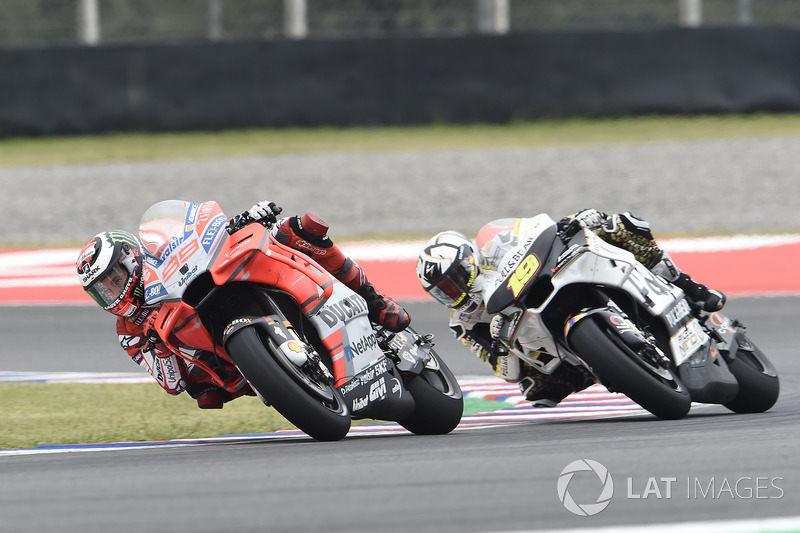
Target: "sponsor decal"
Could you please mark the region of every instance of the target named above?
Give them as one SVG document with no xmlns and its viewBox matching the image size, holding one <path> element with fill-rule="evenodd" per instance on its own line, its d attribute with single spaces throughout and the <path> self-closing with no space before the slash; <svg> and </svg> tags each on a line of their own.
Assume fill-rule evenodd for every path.
<svg viewBox="0 0 800 533">
<path fill-rule="evenodd" d="M 702 330 L 698 331 L 699 328 L 689 327 L 690 325 L 695 326 L 694 321 L 685 327 L 680 329 L 671 340 L 672 345 L 677 348 L 677 352 L 687 357 L 696 351 L 702 344 L 704 340 L 702 333 Z"/>
<path fill-rule="evenodd" d="M 273 328 L 274 333 L 284 339 L 288 339 L 288 338 L 281 327 L 277 324 L 277 323 L 273 322 L 271 324 Z"/>
<path fill-rule="evenodd" d="M 344 347 L 344 349 L 346 360 L 351 361 L 357 356 L 367 352 L 373 349 L 377 346 L 377 340 L 373 332 Z"/>
<path fill-rule="evenodd" d="M 433 283 L 433 280 L 438 279 L 441 275 L 441 266 L 437 263 L 430 261 L 424 264 L 424 277 L 429 283 Z"/>
<path fill-rule="evenodd" d="M 385 398 L 387 394 L 387 388 L 385 380 L 382 376 L 378 381 L 375 382 L 370 385 L 369 398 L 370 402 Z"/>
<path fill-rule="evenodd" d="M 178 376 L 178 372 L 175 365 L 174 357 L 168 357 L 161 359 L 163 363 L 167 376 L 168 381 L 172 382 L 176 381 L 176 377 Z"/>
<path fill-rule="evenodd" d="M 293 247 L 310 251 L 315 256 L 327 255 L 329 251 L 328 249 L 316 247 L 304 240 L 297 240 L 293 245 Z"/>
<path fill-rule="evenodd" d="M 345 384 L 344 386 L 340 387 L 340 390 L 343 395 L 345 395 L 352 391 L 361 385 L 361 380 L 357 378 Z"/>
<path fill-rule="evenodd" d="M 393 394 L 397 394 L 399 393 L 402 397 L 402 387 L 398 379 L 393 377 L 392 380 L 395 383 L 392 387 L 392 392 Z"/>
<path fill-rule="evenodd" d="M 528 249 L 535 239 L 534 237 L 531 237 L 526 240 L 522 246 L 517 248 L 517 249 L 510 257 L 501 271 L 496 281 L 496 286 L 500 284 L 511 272 L 518 268 L 517 264 L 527 253 Z"/>
<path fill-rule="evenodd" d="M 204 202 L 200 207 L 198 219 L 201 223 L 207 221 L 210 217 L 215 208 L 215 204 L 212 202 Z"/>
<path fill-rule="evenodd" d="M 155 378 L 159 384 L 164 384 L 165 382 L 161 369 L 161 365 L 156 363 L 158 362 L 156 360 L 155 362 L 156 364 L 152 367 L 155 371 Z"/>
<path fill-rule="evenodd" d="M 201 243 L 205 251 L 209 252 L 210 248 L 214 241 L 216 236 L 227 220 L 223 215 L 220 215 L 213 220 L 205 232 L 202 238 Z"/>
<path fill-rule="evenodd" d="M 300 353 L 304 354 L 305 353 L 303 349 L 297 342 L 293 341 L 289 341 L 285 346 L 291 351 L 296 353 Z"/>
<path fill-rule="evenodd" d="M 120 335 L 120 344 L 122 348 L 126 350 L 133 347 L 137 347 L 145 341 L 141 336 L 136 335 L 128 336 L 124 336 Z"/>
<path fill-rule="evenodd" d="M 620 334 L 625 333 L 631 333 L 638 334 L 638 330 L 634 326 L 628 319 L 617 315 L 613 315 L 609 317 L 609 321 L 617 330 Z"/>
<path fill-rule="evenodd" d="M 680 323 L 687 317 L 691 315 L 691 309 L 686 300 L 679 300 L 674 307 L 664 314 L 670 326 L 673 327 Z"/>
<path fill-rule="evenodd" d="M 362 397 L 364 398 L 355 398 L 352 405 L 352 410 L 354 411 L 359 410 L 364 408 L 368 406 L 369 401 L 367 397 Z"/>
<path fill-rule="evenodd" d="M 189 272 L 178 281 L 178 286 L 182 286 L 186 283 L 187 283 L 190 278 L 196 274 L 198 270 L 198 266 L 196 264 L 190 272 Z"/>
<path fill-rule="evenodd" d="M 145 300 L 150 301 L 157 298 L 167 294 L 166 288 L 160 283 L 156 283 L 150 285 L 145 288 Z"/>
<path fill-rule="evenodd" d="M 228 325 L 223 333 L 223 336 L 227 336 L 234 329 L 236 325 L 241 324 L 248 324 L 253 322 L 250 318 L 240 318 L 235 320 Z"/>
<path fill-rule="evenodd" d="M 141 312 L 137 314 L 137 315 L 133 321 L 137 326 L 141 326 L 149 315 L 155 311 L 151 310 L 142 310 Z"/>
<path fill-rule="evenodd" d="M 88 270 L 88 272 L 85 272 L 83 276 L 81 276 L 81 280 L 82 284 L 84 284 L 88 282 L 94 276 L 99 273 L 100 269 L 100 266 L 96 266 Z"/>
<path fill-rule="evenodd" d="M 183 243 L 183 239 L 177 238 L 172 238 L 161 254 L 161 259 L 163 260 L 169 257 L 171 253 Z"/>
<path fill-rule="evenodd" d="M 199 204 L 191 203 L 186 216 L 185 224 L 187 227 L 194 224 L 196 217 Z M 191 231 L 190 229 L 186 232 Z"/>
<path fill-rule="evenodd" d="M 386 361 L 382 360 L 359 375 L 355 376 L 351 381 L 340 387 L 340 391 L 345 395 L 351 392 L 359 387 L 368 385 L 378 376 L 387 373 L 388 369 Z"/>
<path fill-rule="evenodd" d="M 367 308 L 365 300 L 359 296 L 354 294 L 336 302 L 326 305 L 319 311 L 318 315 L 329 327 L 333 327 L 339 323 L 344 323 L 353 318 L 367 313 Z"/>
<path fill-rule="evenodd" d="M 734 332 L 736 331 L 734 327 L 732 327 L 732 321 L 727 317 L 726 317 L 716 312 L 709 315 L 708 322 L 715 327 L 721 336 L 727 332 Z"/>
<path fill-rule="evenodd" d="M 571 246 L 558 257 L 557 264 L 553 271 L 557 271 L 562 268 L 570 261 L 584 250 L 584 246 L 575 244 Z"/>
<path fill-rule="evenodd" d="M 85 273 L 96 260 L 96 254 L 99 249 L 99 239 L 95 238 L 83 248 L 79 256 L 77 262 L 77 268 L 79 273 Z"/>
</svg>

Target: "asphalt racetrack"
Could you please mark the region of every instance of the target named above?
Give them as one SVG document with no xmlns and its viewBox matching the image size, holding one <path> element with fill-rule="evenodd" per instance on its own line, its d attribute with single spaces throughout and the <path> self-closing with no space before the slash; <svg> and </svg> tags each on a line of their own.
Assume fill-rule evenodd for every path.
<svg viewBox="0 0 800 533">
<path fill-rule="evenodd" d="M 485 532 L 598 527 L 628 524 L 647 532 L 645 525 L 800 516 L 799 403 L 800 364 L 797 360 L 799 296 L 732 298 L 726 311 L 748 325 L 751 337 L 775 363 L 781 377 L 782 395 L 770 412 L 737 416 L 718 406 L 696 406 L 684 420 L 665 422 L 646 415 L 586 420 L 519 422 L 461 429 L 442 437 L 421 437 L 402 432 L 372 436 L 351 435 L 338 443 L 320 443 L 304 438 L 255 439 L 247 442 L 15 455 L 0 453 L 0 532 L 249 532 L 302 531 L 351 532 Z M 335 240 L 400 232 L 419 237 L 450 228 L 472 234 L 489 219 L 546 212 L 556 217 L 590 206 L 609 212 L 630 210 L 651 221 L 656 235 L 800 232 L 800 137 L 630 145 L 375 154 L 310 154 L 152 162 L 124 162 L 0 169 L 0 205 L 5 216 L 2 242 L 30 246 L 64 243 L 77 246 L 99 231 L 111 228 L 134 230 L 144 209 L 165 198 L 218 201 L 229 214 L 239 212 L 258 200 L 273 199 L 289 213 L 316 212 L 330 223 Z M 0 309 L 1 371 L 136 372 L 113 334 L 113 317 L 90 305 L 26 306 L 1 305 Z M 605 467 L 614 483 L 608 507 L 593 516 L 576 516 L 560 502 L 558 487 L 562 471 L 583 458 Z M 448 335 L 442 310 L 431 303 L 409 303 L 415 328 L 435 332 L 439 351 L 458 376 L 488 375 L 488 369 Z M 732 252 L 724 269 L 740 279 L 794 280 L 795 254 L 748 263 Z M 567 488 L 575 503 L 593 504 L 605 486 L 593 472 L 576 472 Z M 705 524 L 680 531 L 734 531 Z M 785 266 L 786 278 L 770 274 L 775 262 Z"/>
<path fill-rule="evenodd" d="M 560 422 L 519 422 L 458 430 L 446 436 L 422 437 L 404 433 L 374 436 L 349 436 L 338 443 L 321 443 L 302 438 L 150 448 L 0 456 L 0 514 L 3 532 L 168 531 L 180 532 L 313 531 L 344 532 L 404 531 L 481 532 L 624 525 L 669 524 L 695 521 L 785 517 L 800 515 L 800 465 L 795 454 L 800 440 L 796 312 L 800 297 L 734 297 L 725 310 L 748 325 L 750 336 L 774 362 L 781 376 L 782 394 L 776 406 L 766 414 L 736 415 L 719 406 L 696 406 L 685 420 L 664 422 L 648 415 Z M 106 314 L 90 306 L 0 307 L 0 337 L 4 342 L 3 370 L 130 372 L 136 369 L 119 350 Z M 603 464 L 613 480 L 613 495 L 607 507 L 594 516 L 576 516 L 561 504 L 556 486 L 563 469 L 581 458 Z M 440 309 L 430 302 L 408 304 L 417 328 L 436 333 L 440 352 L 457 375 L 488 375 L 487 368 L 447 335 Z M 577 472 L 568 489 L 576 503 L 595 503 L 602 485 L 594 472 Z"/>
</svg>

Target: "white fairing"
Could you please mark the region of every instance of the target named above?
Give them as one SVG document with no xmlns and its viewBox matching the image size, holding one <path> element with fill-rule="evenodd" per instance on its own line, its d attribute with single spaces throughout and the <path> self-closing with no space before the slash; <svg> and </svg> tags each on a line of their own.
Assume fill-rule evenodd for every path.
<svg viewBox="0 0 800 533">
<path fill-rule="evenodd" d="M 491 253 L 501 257 L 495 270 L 484 270 L 487 280 L 483 292 L 484 303 L 486 303 L 500 284 L 504 281 L 510 272 L 514 270 L 524 256 L 529 246 L 548 228 L 555 226 L 555 222 L 546 214 L 540 214 L 534 217 L 520 220 L 518 237 L 501 246 L 496 245 L 493 249 L 483 253 Z"/>
<path fill-rule="evenodd" d="M 344 359 L 345 372 L 348 379 L 385 357 L 383 351 L 379 348 L 377 339 L 368 316 L 368 309 L 365 300 L 359 295 L 343 284 L 336 282 L 331 295 L 318 310 L 309 313 L 309 318 L 317 330 L 321 338 L 326 338 L 337 330 L 341 330 L 343 350 L 333 357 L 333 361 L 336 365 L 340 359 Z"/>
<path fill-rule="evenodd" d="M 146 304 L 152 305 L 168 299 L 180 299 L 190 280 L 202 273 L 207 271 L 222 242 L 227 218 L 215 202 L 205 202 L 201 204 L 176 200 L 168 200 L 153 205 L 143 215 L 138 232 L 144 246 L 145 255 L 144 276 Z"/>
<path fill-rule="evenodd" d="M 587 283 L 620 288 L 629 294 L 654 316 L 670 311 L 662 318 L 674 325 L 685 322 L 677 331 L 670 342 L 676 365 L 681 364 L 710 340 L 695 318 L 687 319 L 691 311 L 683 299 L 683 292 L 648 270 L 629 252 L 607 243 L 588 230 L 584 230 L 588 244 L 588 249 L 570 248 L 561 254 L 565 262 L 551 279 L 554 290 L 539 307 L 524 309 L 520 306 L 510 306 L 500 312 L 517 323 L 512 341 L 515 348 L 514 353 L 543 372 L 548 373 L 554 371 L 560 363 L 558 358 L 538 360 L 538 352 L 571 357 L 563 352 L 563 347 L 559 348 L 542 321 L 542 314 L 563 287 L 577 283 Z M 530 244 L 544 231 L 545 227 L 534 223 L 521 243 L 506 253 L 490 289 L 484 295 L 486 301 L 523 259 Z"/>
</svg>

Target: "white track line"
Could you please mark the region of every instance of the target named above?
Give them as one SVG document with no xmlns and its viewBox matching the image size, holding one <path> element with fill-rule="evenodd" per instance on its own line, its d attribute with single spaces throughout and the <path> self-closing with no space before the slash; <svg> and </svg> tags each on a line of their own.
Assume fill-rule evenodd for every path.
<svg viewBox="0 0 800 533">
<path fill-rule="evenodd" d="M 641 524 L 620 526 L 588 527 L 584 528 L 537 530 L 496 531 L 484 533 L 780 533 L 792 533 L 800 532 L 800 516 L 774 518 L 711 521 L 682 522 L 667 524 Z"/>
</svg>

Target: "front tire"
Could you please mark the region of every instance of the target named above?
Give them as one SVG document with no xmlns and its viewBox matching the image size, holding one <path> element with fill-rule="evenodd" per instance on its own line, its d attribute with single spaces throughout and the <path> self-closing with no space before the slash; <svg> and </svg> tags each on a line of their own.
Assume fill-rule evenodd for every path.
<svg viewBox="0 0 800 533">
<path fill-rule="evenodd" d="M 639 405 L 661 419 L 680 419 L 688 413 L 691 407 L 691 399 L 687 390 L 680 382 L 672 370 L 658 369 L 643 360 L 622 342 L 617 343 L 608 337 L 615 334 L 598 325 L 592 317 L 587 317 L 574 324 L 569 335 L 569 343 L 584 362 L 589 365 L 602 384 L 608 388 L 623 393 Z M 659 373 L 666 374 L 663 378 Z"/>
<path fill-rule="evenodd" d="M 725 407 L 736 413 L 757 413 L 764 412 L 771 408 L 777 401 L 780 387 L 777 372 L 761 350 L 745 337 L 740 338 L 740 345 L 735 358 L 726 361 L 731 372 L 736 378 L 739 384 L 739 391 L 736 397 L 730 402 L 724 404 Z"/>
<path fill-rule="evenodd" d="M 431 368 L 425 368 L 420 374 L 413 377 L 405 384 L 407 390 L 415 400 L 415 407 L 410 416 L 398 422 L 405 428 L 413 433 L 420 435 L 440 435 L 449 433 L 458 426 L 463 414 L 463 395 L 455 377 L 438 354 L 431 350 L 430 355 L 434 363 Z"/>
<path fill-rule="evenodd" d="M 322 441 L 338 441 L 345 437 L 350 428 L 350 415 L 342 395 L 333 384 L 315 382 L 313 387 L 309 387 L 300 376 L 291 376 L 274 358 L 283 356 L 279 349 L 271 351 L 265 344 L 269 345 L 269 339 L 263 341 L 255 327 L 245 327 L 233 334 L 227 342 L 226 347 L 230 357 L 250 384 L 286 419 L 313 438 Z"/>
</svg>

